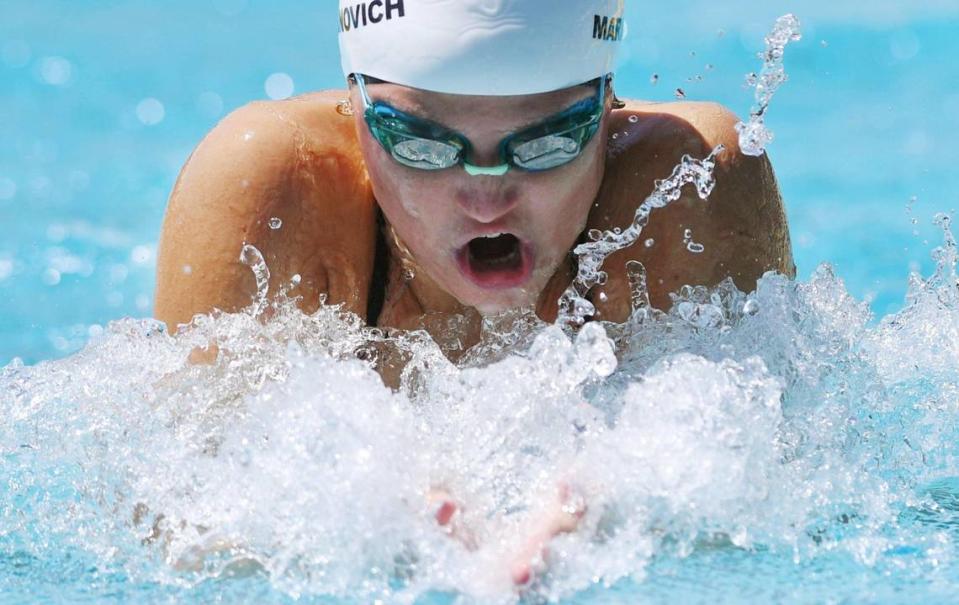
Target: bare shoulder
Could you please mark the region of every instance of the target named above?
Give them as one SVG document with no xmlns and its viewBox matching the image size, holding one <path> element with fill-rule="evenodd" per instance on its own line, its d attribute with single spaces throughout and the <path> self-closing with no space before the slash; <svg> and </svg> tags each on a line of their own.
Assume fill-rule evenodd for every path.
<svg viewBox="0 0 959 605">
<path fill-rule="evenodd" d="M 788 226 L 778 186 L 768 156 L 752 157 L 741 153 L 735 128 L 738 117 L 720 104 L 707 102 L 647 103 L 630 100 L 624 108 L 613 113 L 606 177 L 596 206 L 590 217 L 591 227 L 605 229 L 630 225 L 637 207 L 651 194 L 656 180 L 667 178 L 685 154 L 702 159 L 720 144 L 725 148 L 717 159 L 715 187 L 707 202 L 699 199 L 692 187 L 687 187 L 678 201 L 654 212 L 641 238 L 642 242 L 610 257 L 605 266 L 611 280 L 605 289 L 609 302 L 597 305 L 607 319 L 622 319 L 628 314 L 629 291 L 624 266 L 630 259 L 642 262 L 647 269 L 651 302 L 660 309 L 670 306 L 669 294 L 688 284 L 714 285 L 730 276 L 742 290 L 753 290 L 757 279 L 770 270 L 793 276 L 794 269 Z"/>
<path fill-rule="evenodd" d="M 272 274 L 270 286 L 274 292 L 299 274 L 300 286 L 292 293 L 303 296 L 304 308 L 315 308 L 321 294 L 328 294 L 333 302 L 342 302 L 358 313 L 365 309 L 364 279 L 369 280 L 375 239 L 375 208 L 351 119 L 336 112 L 336 104 L 346 93 L 332 90 L 281 101 L 255 102 L 236 110 L 219 123 L 199 144 L 182 170 L 170 198 L 161 233 L 155 315 L 172 327 L 217 308 L 233 312 L 249 304 L 257 288 L 251 271 L 238 260 L 244 244 L 256 246 L 265 257 Z"/>
</svg>

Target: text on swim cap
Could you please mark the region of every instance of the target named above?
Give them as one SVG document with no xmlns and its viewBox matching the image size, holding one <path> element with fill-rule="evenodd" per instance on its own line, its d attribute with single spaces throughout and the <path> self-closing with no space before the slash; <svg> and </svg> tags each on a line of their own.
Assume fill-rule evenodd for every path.
<svg viewBox="0 0 959 605">
<path fill-rule="evenodd" d="M 405 13 L 404 0 L 373 0 L 342 9 L 340 16 L 340 32 L 348 31 L 387 20 L 404 17 Z"/>
<path fill-rule="evenodd" d="M 593 38 L 599 40 L 620 41 L 623 35 L 625 20 L 622 18 L 595 15 L 594 19 Z"/>
</svg>

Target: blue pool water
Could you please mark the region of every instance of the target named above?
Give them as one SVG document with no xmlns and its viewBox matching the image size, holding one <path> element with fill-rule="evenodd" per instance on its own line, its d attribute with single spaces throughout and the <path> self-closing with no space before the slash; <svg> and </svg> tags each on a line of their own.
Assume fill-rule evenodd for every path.
<svg viewBox="0 0 959 605">
<path fill-rule="evenodd" d="M 731 2 L 633 8 L 628 58 L 616 81 L 620 96 L 671 101 L 680 87 L 689 99 L 714 99 L 745 115 L 752 100 L 743 75 L 758 69 L 763 33 L 787 10 L 803 18 L 804 39 L 786 52 L 790 80 L 774 100 L 767 122 L 777 138 L 769 149 L 786 201 L 801 279 L 794 285 L 769 276 L 750 299 L 735 291 L 689 292 L 671 315 L 639 322 L 616 336 L 635 352 L 606 377 L 602 339 L 570 342 L 542 328 L 489 369 L 445 367 L 427 342 L 404 343 L 423 368 L 397 396 L 385 391 L 365 365 L 344 359 L 367 338 L 331 314 L 305 319 L 283 314 L 263 328 L 247 316 L 213 318 L 177 341 L 134 319 L 150 317 L 158 226 L 177 171 L 200 138 L 227 112 L 253 99 L 340 86 L 333 5 L 246 0 L 61 2 L 41 0 L 0 6 L 0 329 L 0 582 L 0 601 L 289 602 L 296 600 L 453 602 L 458 591 L 484 603 L 515 598 L 496 582 L 496 548 L 467 553 L 406 509 L 443 464 L 476 477 L 440 476 L 474 498 L 476 515 L 514 506 L 485 537 L 507 543 L 536 499 L 532 486 L 562 466 L 590 496 L 590 534 L 561 540 L 554 577 L 541 593 L 565 602 L 951 602 L 959 585 L 958 480 L 959 308 L 949 236 L 932 219 L 958 205 L 959 178 L 952 144 L 959 127 L 959 4 L 933 0 L 917 3 Z M 185 353 L 215 336 L 235 350 L 229 362 L 209 370 L 184 366 Z M 212 536 L 243 545 L 208 558 L 201 571 L 176 568 Z M 251 577 L 224 579 L 247 559 L 265 568 Z M 165 518 L 132 523 L 142 502 Z M 567 435 L 571 414 L 578 424 L 610 429 Z M 505 489 L 488 469 L 508 469 Z M 167 537 L 150 541 L 151 522 Z M 530 385 L 513 385 L 519 371 Z"/>
</svg>

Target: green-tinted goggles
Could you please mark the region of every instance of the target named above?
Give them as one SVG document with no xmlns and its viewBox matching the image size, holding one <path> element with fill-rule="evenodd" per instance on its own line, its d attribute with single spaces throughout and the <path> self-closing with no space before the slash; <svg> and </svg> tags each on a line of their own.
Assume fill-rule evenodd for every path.
<svg viewBox="0 0 959 605">
<path fill-rule="evenodd" d="M 499 145 L 500 165 L 492 167 L 481 167 L 469 163 L 466 158 L 471 155 L 472 145 L 466 137 L 439 124 L 405 113 L 385 103 L 371 100 L 363 75 L 355 74 L 354 79 L 358 86 L 364 103 L 364 117 L 373 136 L 396 161 L 405 166 L 425 170 L 443 170 L 462 164 L 469 174 L 502 176 L 512 167 L 531 172 L 550 170 L 564 165 L 578 158 L 598 130 L 605 110 L 606 89 L 609 81 L 609 75 L 594 80 L 598 89 L 596 95 L 580 102 L 534 126 L 506 137 Z"/>
</svg>

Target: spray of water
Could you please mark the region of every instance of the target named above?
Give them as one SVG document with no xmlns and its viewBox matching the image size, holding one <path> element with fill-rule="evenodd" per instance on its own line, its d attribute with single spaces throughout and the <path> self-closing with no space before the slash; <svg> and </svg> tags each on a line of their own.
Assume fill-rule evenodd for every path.
<svg viewBox="0 0 959 605">
<path fill-rule="evenodd" d="M 767 145 L 773 141 L 773 134 L 765 127 L 765 118 L 767 110 L 778 89 L 788 80 L 783 61 L 786 46 L 791 42 L 798 41 L 802 38 L 799 19 L 790 13 L 777 19 L 774 28 L 765 39 L 766 49 L 759 55 L 763 60 L 763 67 L 759 74 L 749 74 L 746 84 L 755 89 L 755 105 L 747 122 L 737 124 L 736 128 L 740 135 L 739 142 L 742 152 L 747 155 L 758 156 L 763 154 Z"/>
</svg>

